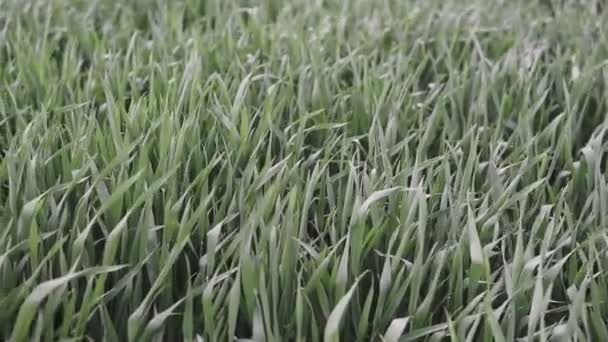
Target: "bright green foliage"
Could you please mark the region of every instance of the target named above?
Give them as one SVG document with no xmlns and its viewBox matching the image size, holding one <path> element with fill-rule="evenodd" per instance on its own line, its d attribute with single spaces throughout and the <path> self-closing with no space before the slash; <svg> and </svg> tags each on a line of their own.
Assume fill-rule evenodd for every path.
<svg viewBox="0 0 608 342">
<path fill-rule="evenodd" d="M 440 0 L 0 0 L 0 339 L 18 341 L 94 340 L 99 341 L 229 341 L 235 339 L 262 341 L 608 341 L 608 186 L 607 182 L 608 122 L 608 19 L 601 0 L 488 1 Z"/>
</svg>

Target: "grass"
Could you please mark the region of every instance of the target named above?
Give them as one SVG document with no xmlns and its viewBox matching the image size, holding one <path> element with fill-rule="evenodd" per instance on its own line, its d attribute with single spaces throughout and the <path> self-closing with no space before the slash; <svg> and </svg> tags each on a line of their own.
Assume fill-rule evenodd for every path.
<svg viewBox="0 0 608 342">
<path fill-rule="evenodd" d="M 607 89 L 608 21 L 599 1 L 369 0 L 152 1 L 0 0 L 0 339 L 16 341 L 94 340 L 99 341 L 246 341 L 608 341 L 608 280 Z"/>
</svg>

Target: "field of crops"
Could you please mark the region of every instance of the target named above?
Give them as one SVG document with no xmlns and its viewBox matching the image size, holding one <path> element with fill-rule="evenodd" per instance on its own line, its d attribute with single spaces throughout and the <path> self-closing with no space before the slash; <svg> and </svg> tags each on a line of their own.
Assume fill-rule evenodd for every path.
<svg viewBox="0 0 608 342">
<path fill-rule="evenodd" d="M 516 341 L 608 341 L 608 115 L 608 16 L 602 12 L 602 0 L 249 0 L 0 0 L 0 340 L 25 341 Z"/>
</svg>

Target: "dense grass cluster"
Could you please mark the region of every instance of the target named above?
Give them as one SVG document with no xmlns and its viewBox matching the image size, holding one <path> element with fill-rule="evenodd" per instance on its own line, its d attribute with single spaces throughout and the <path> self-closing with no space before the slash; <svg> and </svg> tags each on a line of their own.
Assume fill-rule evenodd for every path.
<svg viewBox="0 0 608 342">
<path fill-rule="evenodd" d="M 608 191 L 607 176 L 608 21 L 598 1 L 374 0 L 121 0 L 0 0 L 0 339 L 18 341 L 92 340 L 99 341 L 233 341 L 421 341 L 608 341 Z"/>
</svg>

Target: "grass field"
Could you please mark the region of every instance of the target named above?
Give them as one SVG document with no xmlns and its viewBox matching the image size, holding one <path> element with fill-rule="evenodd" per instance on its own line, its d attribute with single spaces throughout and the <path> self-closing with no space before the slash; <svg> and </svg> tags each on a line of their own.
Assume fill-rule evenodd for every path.
<svg viewBox="0 0 608 342">
<path fill-rule="evenodd" d="M 367 341 L 608 341 L 608 136 L 608 19 L 598 1 L 376 0 L 93 0 L 0 0 L 0 339 L 16 341 Z"/>
</svg>

